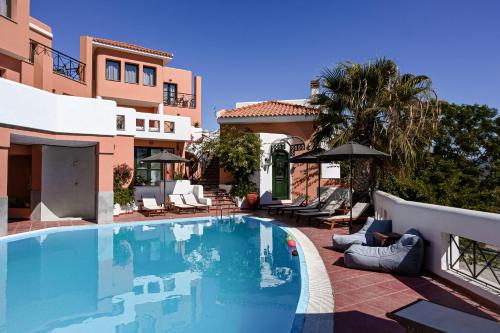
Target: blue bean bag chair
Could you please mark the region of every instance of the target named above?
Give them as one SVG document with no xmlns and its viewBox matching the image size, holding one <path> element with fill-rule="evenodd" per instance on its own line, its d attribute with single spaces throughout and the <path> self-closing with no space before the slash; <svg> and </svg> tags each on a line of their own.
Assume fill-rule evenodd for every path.
<svg viewBox="0 0 500 333">
<path fill-rule="evenodd" d="M 352 245 L 344 252 L 344 262 L 347 267 L 388 272 L 406 275 L 417 275 L 421 272 L 424 256 L 424 242 L 420 233 L 415 229 L 410 229 L 393 245 L 386 247 L 370 247 L 357 244 Z"/>
<path fill-rule="evenodd" d="M 369 217 L 366 222 L 364 226 L 356 233 L 348 235 L 333 235 L 333 247 L 338 250 L 345 250 L 354 244 L 371 245 L 373 237 L 373 232 L 379 232 L 388 233 L 392 231 L 392 220 L 377 220 L 372 217 Z"/>
</svg>

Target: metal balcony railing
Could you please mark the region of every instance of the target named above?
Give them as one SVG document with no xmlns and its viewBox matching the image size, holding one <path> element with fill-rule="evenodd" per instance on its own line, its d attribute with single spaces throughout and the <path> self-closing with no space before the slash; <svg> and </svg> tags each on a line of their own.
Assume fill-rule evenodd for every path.
<svg viewBox="0 0 500 333">
<path fill-rule="evenodd" d="M 499 278 L 500 270 L 500 249 L 494 246 L 461 237 L 450 235 L 450 248 L 449 267 L 454 271 L 467 276 L 485 284 L 490 287 L 500 290 L 500 282 Z"/>
<path fill-rule="evenodd" d="M 175 97 L 170 95 L 164 94 L 164 100 L 163 98 L 164 105 L 185 108 L 189 108 L 193 109 L 196 108 L 196 95 L 192 94 L 177 93 Z"/>
<path fill-rule="evenodd" d="M 41 54 L 48 55 L 52 57 L 53 72 L 57 74 L 81 83 L 85 83 L 85 64 L 76 59 L 69 56 L 63 53 L 53 49 L 45 45 L 32 40 L 30 40 L 30 56 L 29 61 L 34 64 L 35 60 L 35 56 Z"/>
</svg>

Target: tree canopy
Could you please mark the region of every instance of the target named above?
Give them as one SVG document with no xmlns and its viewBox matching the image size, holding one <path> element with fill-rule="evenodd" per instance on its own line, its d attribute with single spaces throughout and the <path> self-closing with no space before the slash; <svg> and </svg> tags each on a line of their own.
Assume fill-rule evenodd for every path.
<svg viewBox="0 0 500 333">
<path fill-rule="evenodd" d="M 473 209 L 500 213 L 500 139 L 499 135 L 500 125 L 500 119 L 496 110 L 483 105 L 463 105 L 451 104 L 442 102 L 441 111 L 437 133 L 429 149 L 425 155 L 417 164 L 411 174 L 404 177 L 393 175 L 381 183 L 381 188 L 405 199 L 463 208 Z"/>
</svg>

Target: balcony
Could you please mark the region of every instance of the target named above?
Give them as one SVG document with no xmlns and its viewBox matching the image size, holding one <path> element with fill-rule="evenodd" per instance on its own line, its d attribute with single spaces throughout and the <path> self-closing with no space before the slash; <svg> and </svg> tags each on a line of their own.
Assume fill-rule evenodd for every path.
<svg viewBox="0 0 500 333">
<path fill-rule="evenodd" d="M 196 95 L 192 94 L 178 93 L 174 96 L 164 95 L 163 101 L 164 105 L 183 108 L 188 108 L 192 109 L 196 108 Z"/>
<path fill-rule="evenodd" d="M 186 117 L 138 112 L 131 108 L 126 108 L 118 107 L 116 115 L 116 133 L 119 135 L 131 135 L 138 138 L 151 139 L 185 141 L 190 140 L 191 134 L 191 123 L 190 118 Z"/>
<path fill-rule="evenodd" d="M 53 72 L 56 74 L 63 76 L 67 78 L 81 83 L 85 83 L 85 63 L 80 62 L 80 61 L 65 54 L 35 41 L 30 40 L 30 56 L 29 61 L 34 64 L 36 55 L 46 55 L 51 56 L 52 60 Z"/>
</svg>

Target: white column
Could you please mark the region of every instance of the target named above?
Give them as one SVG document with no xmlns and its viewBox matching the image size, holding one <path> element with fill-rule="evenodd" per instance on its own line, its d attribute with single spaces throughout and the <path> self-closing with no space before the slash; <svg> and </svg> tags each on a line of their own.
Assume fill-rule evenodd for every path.
<svg viewBox="0 0 500 333">
<path fill-rule="evenodd" d="M 163 103 L 159 103 L 158 106 L 158 114 L 164 114 L 164 107 Z"/>
</svg>

